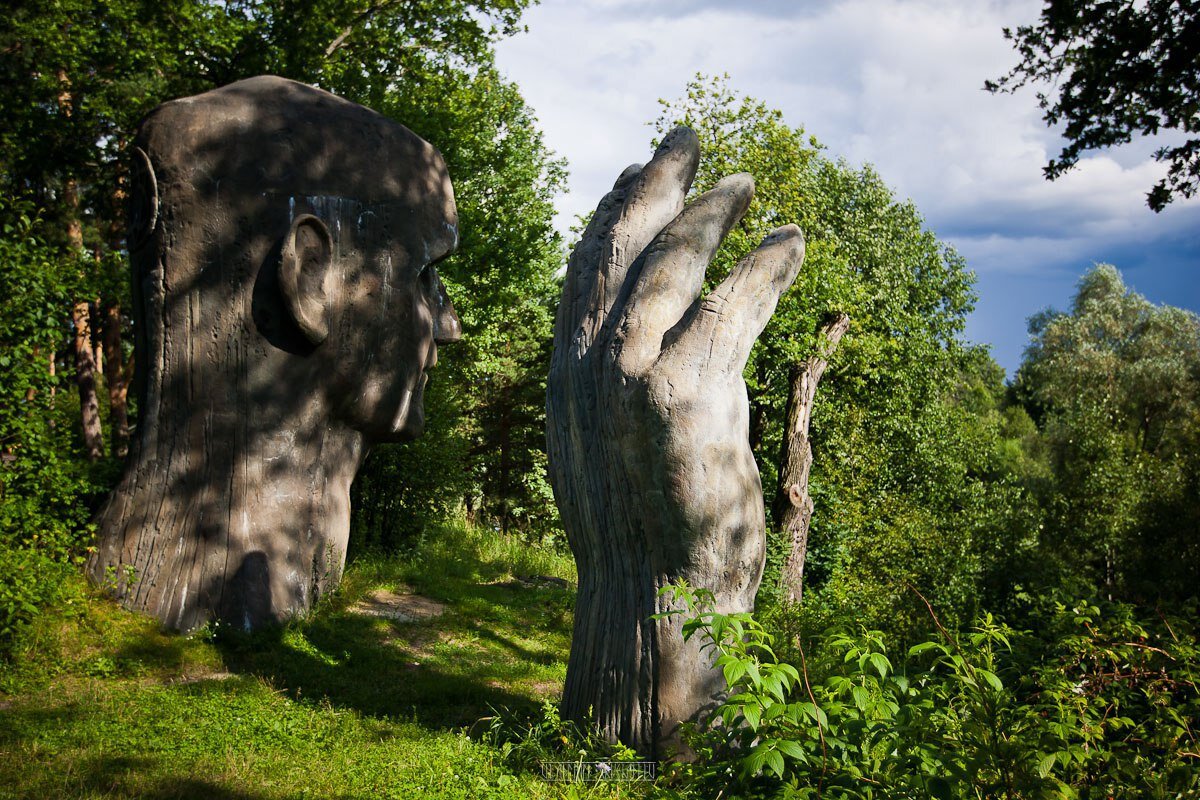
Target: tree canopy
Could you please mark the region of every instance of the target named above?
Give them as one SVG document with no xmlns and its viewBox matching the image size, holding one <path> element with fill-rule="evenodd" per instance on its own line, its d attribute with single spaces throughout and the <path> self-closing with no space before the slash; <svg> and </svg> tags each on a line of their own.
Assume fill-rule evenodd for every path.
<svg viewBox="0 0 1200 800">
<path fill-rule="evenodd" d="M 552 228 L 552 198 L 562 185 L 563 167 L 544 146 L 532 113 L 515 85 L 503 79 L 493 63 L 493 43 L 517 30 L 528 0 L 363 3 L 340 0 L 175 0 L 165 3 L 34 0 L 13 5 L 0 25 L 0 111 L 7 121 L 0 138 L 4 273 L 12 278 L 11 321 L 0 333 L 0 368 L 19 403 L 5 409 L 0 515 L 43 512 L 41 523 L 26 515 L 14 530 L 37 529 L 54 509 L 73 509 L 57 527 L 65 548 L 86 542 L 88 517 L 112 483 L 121 452 L 118 413 L 134 358 L 124 234 L 127 142 L 140 118 L 159 103 L 267 71 L 317 85 L 402 122 L 443 151 L 454 182 L 462 237 L 458 252 L 438 266 L 465 324 L 465 342 L 445 349 L 428 393 L 430 428 L 426 438 L 408 447 L 379 448 L 356 486 L 353 548 L 394 546 L 430 521 L 464 505 L 489 521 L 543 528 L 555 518 L 543 472 L 542 398 L 559 240 Z M 112 445 L 93 470 L 79 465 L 80 429 Z M 20 540 L 60 558 L 65 553 L 45 537 Z M 64 391 L 72 366 L 82 366 L 77 391 Z M 90 402 L 95 430 L 88 432 L 78 418 Z M 137 403 L 130 403 L 128 419 L 137 426 Z M 98 457 L 105 450 L 97 440 L 87 448 Z"/>
<path fill-rule="evenodd" d="M 1060 574 L 1104 586 L 1108 593 L 1141 600 L 1185 597 L 1194 592 L 1194 577 L 1200 566 L 1200 521 L 1195 500 L 1200 491 L 1200 318 L 1184 309 L 1155 305 L 1126 287 L 1119 272 L 1111 265 L 1097 265 L 1081 278 L 1070 312 L 1047 311 L 1030 319 L 1031 344 L 1014 383 L 1013 394 L 1037 423 L 1048 468 L 1028 481 L 1045 510 L 1044 557 Z"/>
<path fill-rule="evenodd" d="M 778 225 L 795 220 L 806 234 L 806 263 L 754 348 L 745 373 L 751 404 L 751 437 L 766 486 L 773 487 L 778 473 L 790 365 L 815 351 L 819 324 L 835 311 L 848 314 L 852 322 L 819 388 L 812 423 L 812 492 L 816 508 L 811 532 L 809 583 L 817 592 L 813 605 L 856 607 L 864 615 L 894 613 L 896 605 L 916 602 L 904 582 L 936 587 L 939 601 L 969 616 L 979 566 L 969 530 L 959 513 L 965 506 L 978 510 L 984 494 L 971 474 L 984 451 L 962 420 L 970 414 L 953 400 L 960 373 L 972 355 L 959 340 L 966 315 L 973 306 L 972 276 L 960 255 L 929 231 L 913 203 L 900 200 L 871 166 L 855 167 L 827 155 L 823 146 L 764 102 L 733 92 L 726 79 L 696 76 L 680 100 L 665 102 L 657 126 L 660 133 L 682 122 L 696 129 L 705 155 L 692 192 L 706 191 L 721 175 L 746 171 L 756 179 L 756 193 L 747 215 L 724 244 L 707 278 L 720 281 L 740 253 Z"/>
<path fill-rule="evenodd" d="M 1062 124 L 1066 145 L 1044 168 L 1045 176 L 1052 181 L 1072 169 L 1085 151 L 1129 143 L 1135 135 L 1148 136 L 1175 131 L 1186 135 L 1181 143 L 1165 144 L 1156 151 L 1155 159 L 1168 165 L 1168 172 L 1147 194 L 1147 205 L 1159 212 L 1176 197 L 1192 197 L 1200 187 L 1200 113 L 1200 6 L 1189 0 L 1046 0 L 1038 22 L 1003 31 L 1022 59 L 1003 77 L 984 83 L 990 92 L 1013 92 L 1031 83 L 1051 85 L 1051 90 L 1037 93 L 1047 126 Z"/>
</svg>

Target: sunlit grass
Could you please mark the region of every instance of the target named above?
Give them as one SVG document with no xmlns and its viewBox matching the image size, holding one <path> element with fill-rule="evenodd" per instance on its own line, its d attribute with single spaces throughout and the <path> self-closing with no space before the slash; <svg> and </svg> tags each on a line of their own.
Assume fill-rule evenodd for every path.
<svg viewBox="0 0 1200 800">
<path fill-rule="evenodd" d="M 351 563 L 339 592 L 323 601 L 317 613 L 277 630 L 246 636 L 218 629 L 187 637 L 160 633 L 152 620 L 122 611 L 79 583 L 74 600 L 41 619 L 12 663 L 0 670 L 0 797 L 194 797 L 198 798 L 557 797 L 570 788 L 510 770 L 499 752 L 478 736 L 496 709 L 529 714 L 562 692 L 574 599 L 574 566 L 568 555 L 455 522 L 430 531 L 413 551 L 403 556 L 361 558 Z M 440 613 L 411 621 L 361 614 L 363 598 L 413 595 Z M 629 796 L 627 787 L 593 787 L 586 796 Z"/>
</svg>

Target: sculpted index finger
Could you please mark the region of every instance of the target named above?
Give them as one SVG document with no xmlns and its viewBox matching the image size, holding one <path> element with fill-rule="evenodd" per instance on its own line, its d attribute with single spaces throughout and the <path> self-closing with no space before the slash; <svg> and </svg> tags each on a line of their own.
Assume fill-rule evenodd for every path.
<svg viewBox="0 0 1200 800">
<path fill-rule="evenodd" d="M 643 236 L 638 252 L 682 209 L 684 198 L 691 187 L 699 164 L 699 140 L 690 128 L 680 126 L 669 132 L 661 142 L 650 161 L 645 165 L 638 179 L 632 186 L 618 225 L 627 229 L 624 233 Z"/>
<path fill-rule="evenodd" d="M 627 167 L 616 180 L 612 189 L 602 198 L 569 258 L 556 322 L 556 339 L 565 342 L 573 335 L 576 328 L 589 312 L 596 312 L 588 306 L 596 301 L 596 283 L 614 226 L 620 217 L 630 186 L 641 173 L 642 165 L 634 163 Z"/>
<path fill-rule="evenodd" d="M 626 275 L 630 267 L 650 242 L 683 209 L 684 199 L 694 179 L 699 162 L 699 140 L 690 128 L 681 126 L 674 129 L 663 139 L 650 162 L 646 164 L 630 186 L 618 219 L 613 226 L 609 252 L 603 262 L 601 307 L 607 312 L 611 310 L 626 283 Z"/>
</svg>

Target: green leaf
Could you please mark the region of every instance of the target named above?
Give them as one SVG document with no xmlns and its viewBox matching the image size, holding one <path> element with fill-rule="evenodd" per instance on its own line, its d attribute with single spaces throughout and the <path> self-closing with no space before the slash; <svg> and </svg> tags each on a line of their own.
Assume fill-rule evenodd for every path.
<svg viewBox="0 0 1200 800">
<path fill-rule="evenodd" d="M 790 758 L 802 763 L 807 763 L 808 759 L 806 751 L 798 742 L 791 740 L 775 740 L 775 745 L 778 750 Z"/>
<path fill-rule="evenodd" d="M 759 726 L 762 712 L 760 707 L 752 705 L 746 705 L 742 707 L 742 713 L 751 729 L 756 731 Z"/>
<path fill-rule="evenodd" d="M 948 652 L 944 646 L 938 642 L 928 641 L 920 643 L 909 648 L 908 655 L 913 656 L 920 655 L 931 650 L 937 650 L 944 653 Z"/>
<path fill-rule="evenodd" d="M 746 672 L 746 663 L 739 661 L 734 660 L 726 664 L 723 669 L 724 677 L 727 684 L 730 688 L 734 687 L 737 682 Z"/>
<path fill-rule="evenodd" d="M 785 764 L 783 756 L 776 750 L 772 749 L 767 751 L 765 761 L 768 768 L 775 773 L 778 777 L 782 778 L 785 771 Z"/>
<path fill-rule="evenodd" d="M 743 774 L 748 777 L 752 777 L 761 771 L 766 755 L 765 750 L 760 747 L 756 747 L 742 760 Z"/>
<path fill-rule="evenodd" d="M 782 685 L 783 681 L 783 675 L 772 669 L 764 675 L 761 688 L 780 701 L 785 700 L 785 692 Z"/>
<path fill-rule="evenodd" d="M 993 672 L 979 668 L 975 670 L 993 689 L 999 692 L 1003 690 L 1003 685 L 998 676 L 993 673 Z"/>
<path fill-rule="evenodd" d="M 760 687 L 762 682 L 760 670 L 758 664 L 752 661 L 745 661 L 746 673 L 749 678 L 752 685 L 756 688 Z"/>
<path fill-rule="evenodd" d="M 881 678 L 885 678 L 891 667 L 889 660 L 883 655 L 879 653 L 872 653 L 870 656 L 870 661 L 872 665 L 877 671 Z"/>
</svg>

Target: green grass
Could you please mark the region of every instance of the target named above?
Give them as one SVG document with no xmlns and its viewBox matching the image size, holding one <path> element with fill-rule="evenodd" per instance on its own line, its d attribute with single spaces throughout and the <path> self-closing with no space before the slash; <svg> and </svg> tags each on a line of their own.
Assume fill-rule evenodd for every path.
<svg viewBox="0 0 1200 800">
<path fill-rule="evenodd" d="M 514 771 L 484 733 L 496 709 L 515 719 L 535 716 L 543 701 L 558 699 L 565 671 L 574 598 L 574 568 L 569 556 L 452 522 L 429 532 L 423 543 L 406 557 L 365 557 L 350 565 L 340 590 L 307 619 L 249 637 L 219 630 L 186 637 L 161 633 L 153 621 L 121 610 L 77 582 L 75 595 L 29 630 L 12 662 L 0 668 L 0 797 L 161 798 L 339 798 L 628 796 L 632 787 L 547 784 L 529 772 Z M 402 595 L 417 594 L 443 606 L 441 615 L 411 622 L 361 614 L 354 606 L 380 590 Z M 523 580 L 532 576 L 551 576 L 569 583 Z"/>
</svg>

